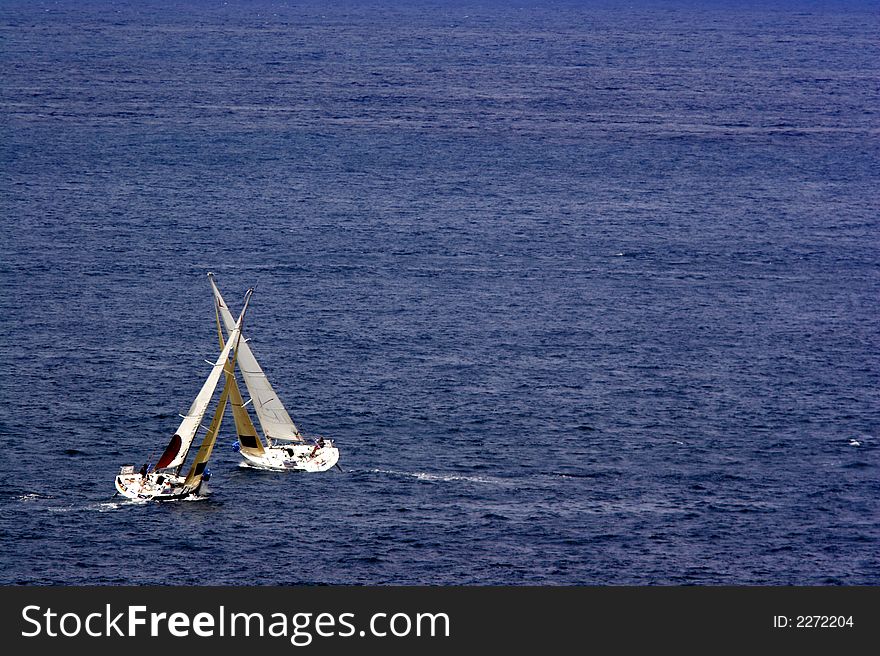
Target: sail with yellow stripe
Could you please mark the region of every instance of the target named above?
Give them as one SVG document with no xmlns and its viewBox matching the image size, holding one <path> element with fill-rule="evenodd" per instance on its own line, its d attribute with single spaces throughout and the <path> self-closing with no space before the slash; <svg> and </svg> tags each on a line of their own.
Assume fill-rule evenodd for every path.
<svg viewBox="0 0 880 656">
<path fill-rule="evenodd" d="M 203 418 L 207 411 L 212 397 L 220 378 L 227 364 L 232 349 L 238 347 L 241 330 L 240 324 L 244 316 L 244 309 L 239 321 L 234 324 L 231 339 L 235 344 L 228 344 L 214 364 L 212 370 L 171 439 L 168 445 L 155 466 L 155 470 L 170 469 L 174 468 L 179 472 L 186 458 Z M 249 292 L 245 305 L 245 311 L 250 297 Z"/>
<path fill-rule="evenodd" d="M 207 430 L 206 434 L 186 477 L 183 487 L 188 490 L 195 489 L 199 486 L 207 466 L 208 459 L 210 458 L 228 401 L 229 393 L 229 373 L 212 421 Z"/>
<path fill-rule="evenodd" d="M 272 440 L 303 443 L 303 438 L 257 360 L 245 339 L 241 342 L 238 359 L 238 366 L 250 394 L 252 403 L 267 443 L 271 444 Z M 216 285 L 213 274 L 208 274 L 215 300 L 215 310 L 226 331 L 231 331 L 235 325 L 235 321 L 229 309 L 225 303 Z M 223 331 L 218 327 L 222 337 Z"/>
<path fill-rule="evenodd" d="M 259 436 L 247 410 L 234 375 L 234 362 L 232 366 L 227 372 L 228 395 L 232 408 L 233 417 L 241 450 L 253 455 L 262 456 L 265 451 L 264 446 Z M 226 346 L 220 318 L 220 309 L 215 301 L 216 326 L 218 333 L 218 338 L 221 350 Z"/>
<path fill-rule="evenodd" d="M 206 434 L 194 459 L 184 482 L 184 488 L 188 490 L 199 488 L 216 441 L 229 398 L 233 396 L 233 389 L 240 403 L 241 396 L 238 390 L 234 374 L 236 360 L 241 338 L 240 330 L 236 335 L 231 360 L 227 360 L 224 368 L 225 384 L 211 423 L 208 427 Z M 224 339 L 220 333 L 221 351 L 225 349 Z"/>
</svg>

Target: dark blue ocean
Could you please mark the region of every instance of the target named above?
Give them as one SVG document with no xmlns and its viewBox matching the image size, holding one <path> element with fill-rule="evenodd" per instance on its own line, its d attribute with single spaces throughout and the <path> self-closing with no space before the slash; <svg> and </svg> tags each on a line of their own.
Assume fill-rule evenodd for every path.
<svg viewBox="0 0 880 656">
<path fill-rule="evenodd" d="M 880 13 L 869 3 L 567 2 L 125 2 L 12 0 L 0 3 L 0 373 L 0 584 L 731 584 L 880 585 Z M 118 466 L 142 463 L 166 444 L 218 355 L 208 270 L 236 313 L 249 286 L 257 285 L 244 333 L 301 430 L 335 438 L 343 471 L 284 475 L 240 468 L 229 414 L 211 463 L 210 494 L 203 501 L 142 505 L 112 497 Z"/>
</svg>

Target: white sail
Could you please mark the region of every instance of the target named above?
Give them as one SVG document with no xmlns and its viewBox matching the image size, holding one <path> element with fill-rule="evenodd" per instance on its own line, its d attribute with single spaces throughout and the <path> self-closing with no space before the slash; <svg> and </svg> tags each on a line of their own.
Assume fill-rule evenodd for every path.
<svg viewBox="0 0 880 656">
<path fill-rule="evenodd" d="M 245 302 L 245 306 L 237 322 L 233 324 L 228 342 L 213 366 L 211 372 L 187 412 L 168 446 L 156 465 L 155 469 L 168 469 L 182 466 L 202 421 L 231 352 L 237 344 L 244 344 L 238 338 L 241 331 L 241 325 L 250 295 L 250 290 Z"/>
<path fill-rule="evenodd" d="M 265 456 L 265 448 L 245 406 L 234 374 L 235 366 L 226 369 L 227 383 L 229 390 L 229 401 L 232 407 L 232 412 L 241 451 L 245 457 L 249 454 L 259 457 Z M 226 341 L 220 317 L 219 309 L 215 301 L 215 317 L 219 344 L 221 351 L 225 346 Z M 236 355 L 237 351 L 234 351 L 233 358 L 236 362 Z"/>
<path fill-rule="evenodd" d="M 303 438 L 259 364 L 246 341 L 242 339 L 238 349 L 238 366 L 242 374 L 261 427 L 266 438 L 302 442 Z M 214 280 L 213 274 L 208 273 L 218 311 L 227 331 L 232 331 L 235 325 L 231 312 L 223 300 Z"/>
</svg>

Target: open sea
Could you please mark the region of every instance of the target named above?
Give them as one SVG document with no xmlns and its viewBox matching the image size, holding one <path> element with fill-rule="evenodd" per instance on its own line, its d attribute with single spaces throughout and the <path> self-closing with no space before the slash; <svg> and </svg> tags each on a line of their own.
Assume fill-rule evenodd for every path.
<svg viewBox="0 0 880 656">
<path fill-rule="evenodd" d="M 4 0 L 0 6 L 0 584 L 880 585 L 880 11 L 868 2 L 421 2 Z M 319 474 L 281 474 L 240 468 L 229 414 L 211 462 L 210 495 L 193 503 L 137 504 L 113 496 L 118 467 L 157 458 L 199 389 L 218 353 L 208 270 L 237 314 L 246 289 L 256 284 L 244 334 L 302 431 L 336 439 L 342 469 Z"/>
</svg>

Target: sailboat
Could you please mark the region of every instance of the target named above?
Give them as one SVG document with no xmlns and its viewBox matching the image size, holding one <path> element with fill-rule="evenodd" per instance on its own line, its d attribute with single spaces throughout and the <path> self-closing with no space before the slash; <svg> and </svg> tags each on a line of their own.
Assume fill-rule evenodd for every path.
<svg viewBox="0 0 880 656">
<path fill-rule="evenodd" d="M 243 338 L 238 349 L 237 364 L 251 398 L 245 403 L 235 380 L 231 380 L 229 395 L 238 437 L 235 447 L 248 466 L 267 470 L 315 472 L 327 471 L 338 463 L 339 451 L 331 439 L 322 437 L 309 441 L 300 432 L 254 356 L 246 338 Z M 221 296 L 212 273 L 208 273 L 215 301 L 215 313 L 220 347 L 224 347 L 224 328 L 230 332 L 230 341 L 235 324 L 231 312 Z M 262 430 L 262 438 L 258 433 L 250 417 L 247 406 L 252 404 Z"/>
<path fill-rule="evenodd" d="M 248 290 L 242 312 L 232 327 L 229 338 L 202 387 L 161 456 L 152 469 L 146 464 L 137 472 L 133 464 L 122 466 L 115 480 L 115 486 L 119 494 L 134 500 L 168 501 L 196 497 L 211 474 L 207 471 L 207 464 L 213 449 L 230 395 L 231 385 L 234 381 L 234 366 L 241 340 L 241 329 L 246 310 L 253 290 Z M 185 475 L 181 474 L 186 458 L 204 418 L 222 374 L 225 374 L 225 383 L 213 417 L 189 470 Z"/>
</svg>

